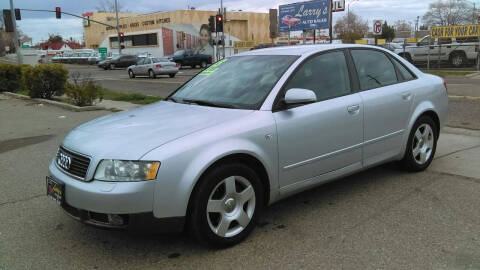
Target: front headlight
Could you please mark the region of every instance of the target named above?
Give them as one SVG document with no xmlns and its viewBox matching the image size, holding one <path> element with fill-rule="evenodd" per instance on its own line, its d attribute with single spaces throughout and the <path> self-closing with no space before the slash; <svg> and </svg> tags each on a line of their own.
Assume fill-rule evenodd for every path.
<svg viewBox="0 0 480 270">
<path fill-rule="evenodd" d="M 101 161 L 97 167 L 95 174 L 94 179 L 104 181 L 121 182 L 136 181 L 155 180 L 160 164 L 160 162 L 156 161 L 138 161 L 116 160 L 106 159 Z"/>
</svg>

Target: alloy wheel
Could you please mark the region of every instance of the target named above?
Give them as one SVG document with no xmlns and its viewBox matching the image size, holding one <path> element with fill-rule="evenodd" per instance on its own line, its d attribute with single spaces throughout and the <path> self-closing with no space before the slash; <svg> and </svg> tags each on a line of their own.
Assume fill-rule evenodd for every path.
<svg viewBox="0 0 480 270">
<path fill-rule="evenodd" d="M 414 135 L 412 146 L 412 152 L 415 162 L 421 165 L 425 164 L 431 157 L 434 144 L 434 133 L 430 125 L 426 124 L 421 124 L 417 129 Z"/>
<path fill-rule="evenodd" d="M 255 196 L 255 192 L 253 187 L 249 180 L 241 176 L 231 176 L 224 179 L 218 183 L 210 194 L 206 210 L 207 219 L 210 229 L 217 235 L 221 237 L 232 237 L 237 235 L 243 231 L 249 224 L 254 214 L 256 205 Z"/>
</svg>

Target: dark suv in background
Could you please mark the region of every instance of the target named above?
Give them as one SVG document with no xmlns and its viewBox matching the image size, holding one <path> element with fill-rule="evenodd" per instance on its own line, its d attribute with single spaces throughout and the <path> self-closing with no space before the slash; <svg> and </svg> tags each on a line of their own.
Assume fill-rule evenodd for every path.
<svg viewBox="0 0 480 270">
<path fill-rule="evenodd" d="M 212 64 L 212 56 L 203 54 L 195 54 L 193 50 L 179 50 L 171 57 L 169 57 L 169 61 L 170 60 L 177 63 L 182 67 L 189 66 L 193 68 L 197 67 L 195 66 L 201 66 L 199 67 L 203 68 L 207 67 L 210 64 Z"/>
<path fill-rule="evenodd" d="M 108 59 L 104 61 L 102 61 L 98 63 L 98 67 L 103 68 L 106 70 L 109 69 L 122 68 L 126 68 L 132 65 L 135 65 L 137 61 L 137 56 L 133 55 L 118 55 L 110 59 Z"/>
</svg>

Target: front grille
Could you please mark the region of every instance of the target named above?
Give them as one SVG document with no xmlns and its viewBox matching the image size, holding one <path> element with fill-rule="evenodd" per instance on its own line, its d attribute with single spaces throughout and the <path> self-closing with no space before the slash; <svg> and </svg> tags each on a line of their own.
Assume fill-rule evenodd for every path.
<svg viewBox="0 0 480 270">
<path fill-rule="evenodd" d="M 86 175 L 90 162 L 90 158 L 85 156 L 74 153 L 62 147 L 60 147 L 57 153 L 56 161 L 59 168 L 64 171 L 72 175 L 76 176 L 80 178 L 85 179 Z M 60 162 L 61 155 L 65 155 L 70 158 L 69 162 L 69 166 L 65 165 L 65 162 Z"/>
</svg>

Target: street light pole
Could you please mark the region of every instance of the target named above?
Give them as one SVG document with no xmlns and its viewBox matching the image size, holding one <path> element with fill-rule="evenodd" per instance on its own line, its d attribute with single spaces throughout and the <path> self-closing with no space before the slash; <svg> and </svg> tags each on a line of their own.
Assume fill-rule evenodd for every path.
<svg viewBox="0 0 480 270">
<path fill-rule="evenodd" d="M 347 6 L 347 25 L 348 31 L 350 31 L 349 27 L 350 21 L 350 14 L 349 9 L 350 5 L 356 2 L 356 1 L 360 1 L 358 0 L 354 0 L 350 2 Z"/>
<path fill-rule="evenodd" d="M 10 5 L 11 17 L 14 33 L 14 43 L 15 49 L 17 56 L 17 60 L 18 64 L 22 64 L 23 60 L 22 57 L 19 47 L 19 38 L 16 26 L 16 21 L 13 3 L 13 0 L 10 0 Z"/>
<path fill-rule="evenodd" d="M 118 48 L 119 56 L 121 53 L 121 47 L 120 36 L 119 25 L 118 8 L 117 0 L 115 0 L 115 5 L 116 21 L 117 38 L 118 40 Z"/>
</svg>

